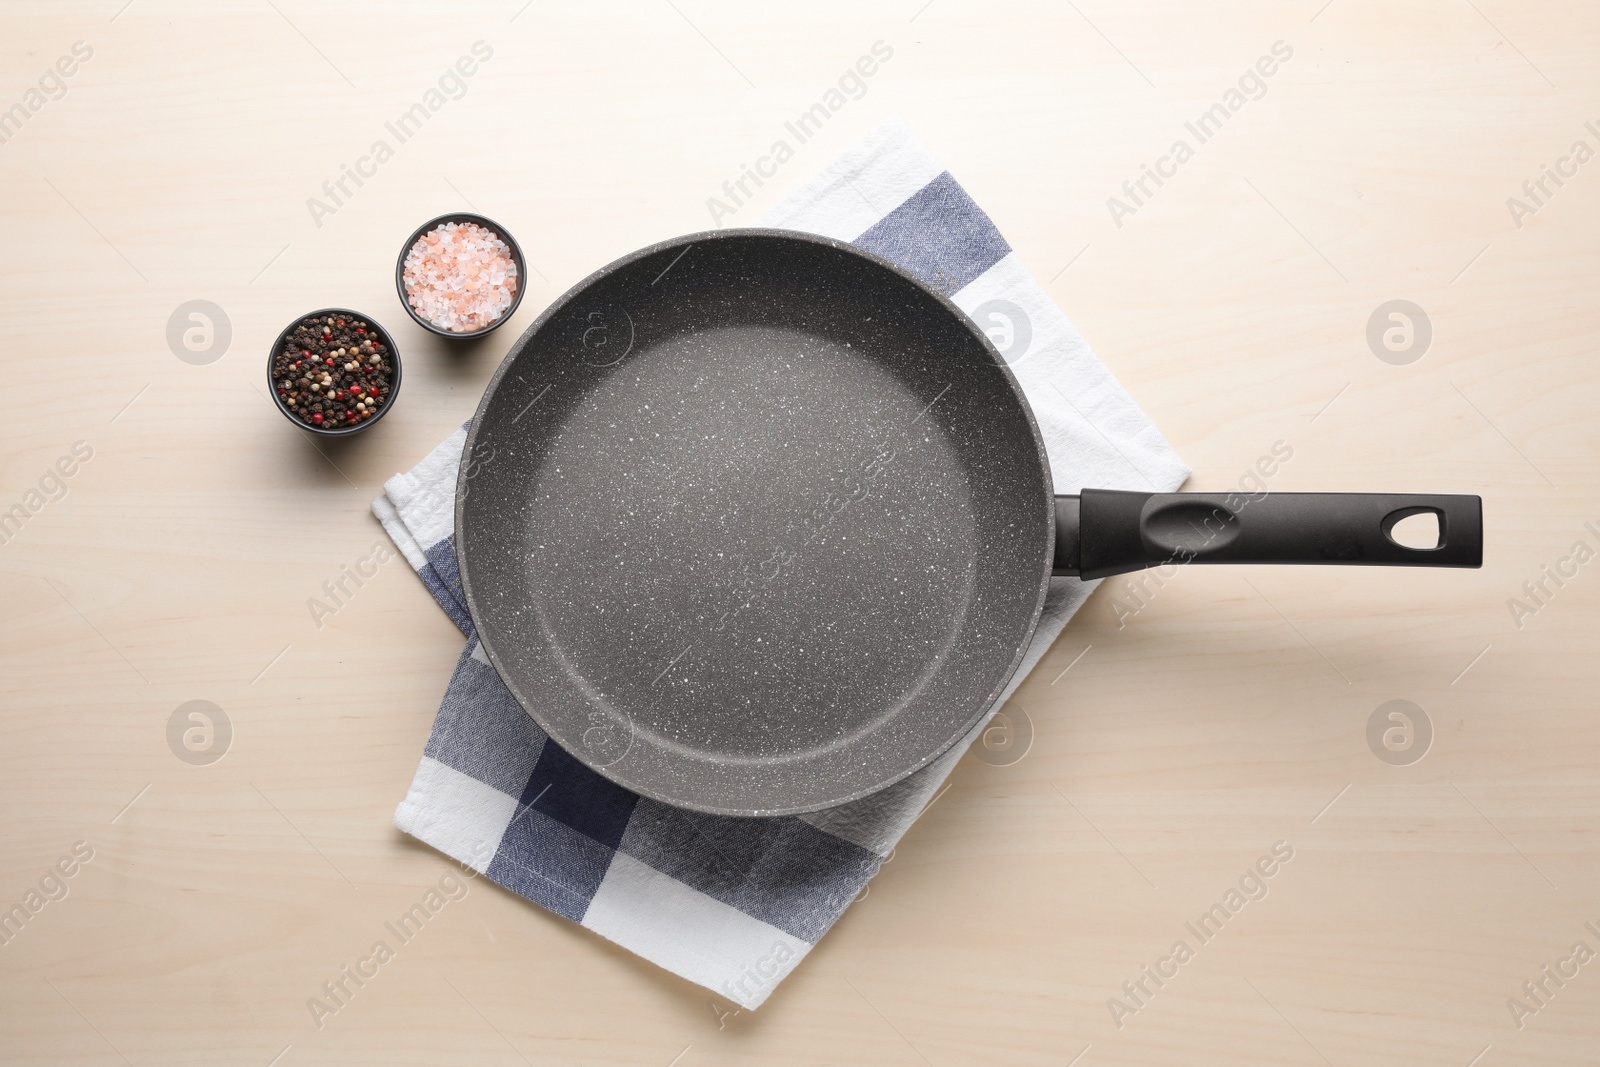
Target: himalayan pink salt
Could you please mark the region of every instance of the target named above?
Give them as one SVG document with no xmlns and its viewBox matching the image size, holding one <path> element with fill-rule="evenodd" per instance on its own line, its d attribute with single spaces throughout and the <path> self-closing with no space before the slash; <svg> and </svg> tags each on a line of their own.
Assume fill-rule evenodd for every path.
<svg viewBox="0 0 1600 1067">
<path fill-rule="evenodd" d="M 516 263 L 508 244 L 492 231 L 473 222 L 446 222 L 420 237 L 408 252 L 403 265 L 403 281 L 410 306 L 425 320 L 444 331 L 470 333 L 485 329 L 506 314 L 515 298 L 519 281 Z"/>
</svg>

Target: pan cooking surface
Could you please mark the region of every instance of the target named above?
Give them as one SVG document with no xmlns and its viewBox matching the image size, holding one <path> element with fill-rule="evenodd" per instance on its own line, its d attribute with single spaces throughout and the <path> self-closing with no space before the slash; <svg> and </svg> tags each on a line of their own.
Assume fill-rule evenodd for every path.
<svg viewBox="0 0 1600 1067">
<path fill-rule="evenodd" d="M 883 262 L 828 240 L 772 231 L 727 231 L 668 242 L 608 267 L 560 300 L 519 340 L 487 392 L 467 444 L 458 497 L 457 546 L 471 609 L 488 655 L 526 710 L 573 755 L 629 789 L 681 806 L 726 814 L 774 814 L 826 807 L 880 789 L 928 762 L 974 726 L 1013 672 L 1037 616 L 1050 566 L 1051 495 L 1041 444 L 1021 394 L 990 348 L 959 312 Z"/>
</svg>

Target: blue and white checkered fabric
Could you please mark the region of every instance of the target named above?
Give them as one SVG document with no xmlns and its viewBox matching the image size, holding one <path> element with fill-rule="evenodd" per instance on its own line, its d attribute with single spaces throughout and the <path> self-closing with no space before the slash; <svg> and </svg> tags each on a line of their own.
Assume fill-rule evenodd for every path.
<svg viewBox="0 0 1600 1067">
<path fill-rule="evenodd" d="M 532 901 L 748 1008 L 758 1007 L 850 905 L 930 799 L 979 731 L 931 765 L 879 794 L 822 813 L 765 819 L 727 818 L 687 812 L 632 794 L 590 771 L 548 740 L 501 683 L 475 638 L 460 586 L 453 545 L 453 493 L 466 429 L 447 439 L 412 471 L 392 478 L 372 508 L 440 605 L 468 637 L 410 789 L 395 816 L 396 826 Z M 1018 260 L 989 219 L 900 121 L 883 126 L 764 217 L 762 224 L 828 235 L 877 252 L 943 290 L 995 340 L 1024 387 L 1044 435 L 1058 493 L 1089 486 L 1170 491 L 1185 481 L 1188 469 Z M 1042 619 L 1013 688 L 1040 658 L 1088 593 L 1086 582 L 1054 580 Z"/>
</svg>

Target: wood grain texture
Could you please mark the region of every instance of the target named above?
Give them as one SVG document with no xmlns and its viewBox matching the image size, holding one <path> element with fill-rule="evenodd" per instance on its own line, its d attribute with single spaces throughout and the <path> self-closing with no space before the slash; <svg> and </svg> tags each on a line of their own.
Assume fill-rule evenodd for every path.
<svg viewBox="0 0 1600 1067">
<path fill-rule="evenodd" d="M 81 840 L 94 856 L 0 953 L 0 1061 L 21 1064 L 882 1064 L 886 1065 L 1592 1064 L 1600 1030 L 1600 962 L 1590 962 L 1518 1021 L 1506 1003 L 1600 928 L 1600 722 L 1594 714 L 1600 563 L 1584 566 L 1518 626 L 1506 603 L 1600 524 L 1596 361 L 1600 162 L 1585 162 L 1519 220 L 1506 204 L 1581 141 L 1600 150 L 1600 10 L 1545 0 L 1061 3 L 896 0 L 785 7 L 689 0 L 620 3 L 12 2 L 0 14 L 0 108 L 10 107 L 81 40 L 94 54 L 2 144 L 0 510 L 22 502 L 78 440 L 94 453 L 0 550 L 0 907 L 20 901 Z M 319 628 L 305 602 L 383 536 L 366 509 L 379 488 L 467 417 L 499 357 L 543 306 L 595 267 L 639 245 L 711 225 L 706 203 L 879 39 L 894 58 L 727 223 L 745 223 L 889 114 L 902 114 L 973 195 L 1210 490 L 1233 486 L 1280 440 L 1294 449 L 1271 489 L 1470 492 L 1486 498 L 1487 565 L 1477 572 L 1192 568 L 1128 613 L 1124 578 L 1100 589 L 1011 703 L 1035 733 L 1026 757 L 1004 768 L 970 757 L 859 902 L 760 1012 L 745 1012 L 483 882 L 445 910 L 320 1030 L 305 1004 L 448 868 L 391 827 L 461 641 L 405 565 L 392 562 Z M 319 447 L 282 420 L 260 392 L 266 347 L 289 318 L 329 303 L 361 308 L 396 332 L 407 372 L 396 410 L 362 440 Z M 397 244 L 421 219 L 466 205 L 507 223 L 536 269 L 515 322 L 480 344 L 450 350 L 408 322 L 392 291 Z M 306 205 L 479 39 L 494 56 L 333 214 L 315 220 Z M 1294 55 L 1119 226 L 1106 206 L 1280 40 Z M 191 366 L 167 348 L 167 317 L 193 298 L 220 304 L 233 327 L 225 357 Z M 190 766 L 168 749 L 167 719 L 187 700 L 212 700 L 233 724 L 225 758 Z M 1416 362 L 1392 366 L 1367 348 L 1367 318 L 1392 298 L 1425 308 L 1434 337 Z M 1368 717 L 1394 698 L 1422 707 L 1434 733 L 1425 758 L 1395 767 L 1368 749 Z M 1279 841 L 1294 851 L 1254 899 L 1204 944 L 1185 931 Z M 1182 938 L 1194 956 L 1119 1019 L 1107 1004 Z"/>
</svg>

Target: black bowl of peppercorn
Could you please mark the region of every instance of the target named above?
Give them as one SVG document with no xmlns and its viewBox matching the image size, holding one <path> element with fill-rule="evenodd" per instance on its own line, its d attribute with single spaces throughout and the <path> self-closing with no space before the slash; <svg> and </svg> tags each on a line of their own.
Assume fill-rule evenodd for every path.
<svg viewBox="0 0 1600 1067">
<path fill-rule="evenodd" d="M 296 320 L 281 332 L 268 358 L 269 386 L 279 410 L 299 426 L 322 436 L 337 437 L 357 434 L 382 418 L 392 406 L 401 384 L 401 362 L 389 334 L 373 320 L 349 309 L 325 308 Z"/>
</svg>

